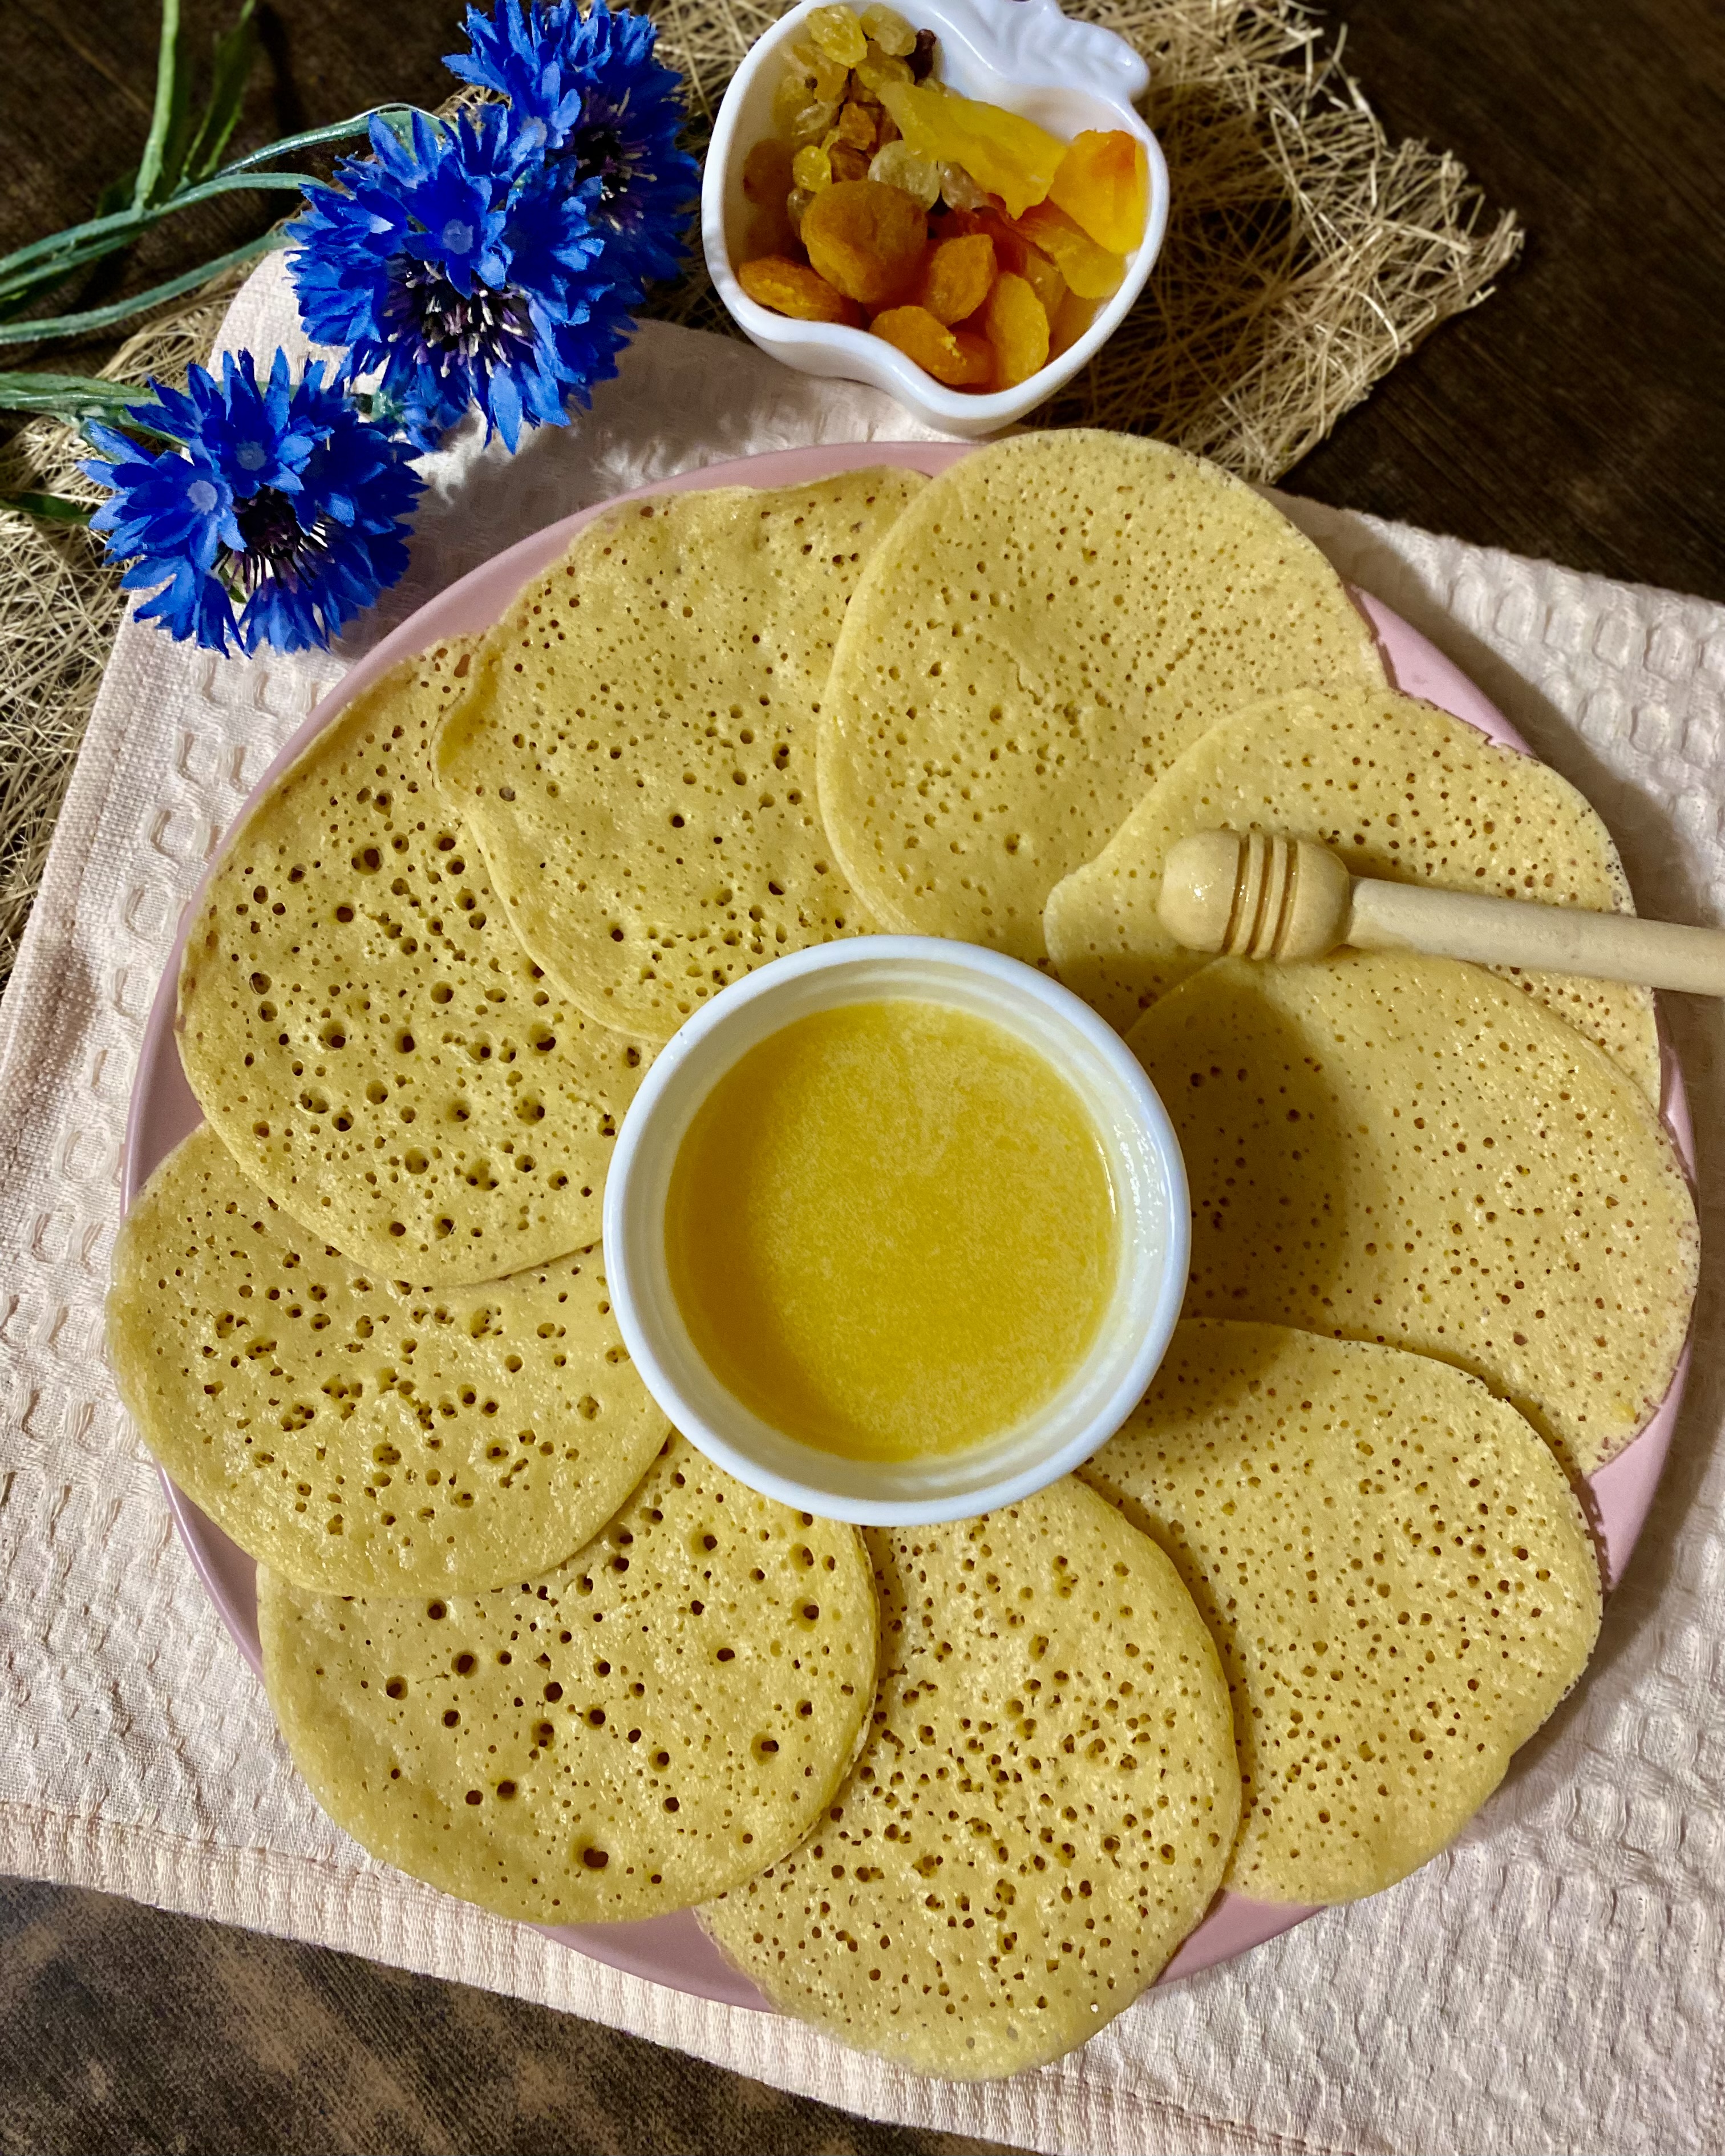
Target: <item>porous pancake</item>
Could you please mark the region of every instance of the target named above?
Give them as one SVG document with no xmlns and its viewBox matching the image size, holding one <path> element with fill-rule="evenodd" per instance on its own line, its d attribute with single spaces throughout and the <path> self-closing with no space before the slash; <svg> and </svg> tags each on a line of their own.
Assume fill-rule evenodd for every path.
<svg viewBox="0 0 1725 2156">
<path fill-rule="evenodd" d="M 1379 687 L 1296 692 L 1230 715 L 1194 743 L 1160 777 L 1099 855 L 1055 886 L 1043 915 L 1049 954 L 1060 978 L 1123 1031 L 1159 996 L 1209 961 L 1173 942 L 1156 911 L 1167 855 L 1177 841 L 1199 830 L 1262 830 L 1330 846 L 1353 875 L 1604 911 L 1633 913 L 1635 906 L 1616 848 L 1598 814 L 1564 778 L 1532 758 L 1501 747 L 1439 709 Z M 1658 1103 L 1661 1061 L 1651 990 L 1570 976 L 1503 969 L 1502 976 L 1567 1019 L 1613 1058 Z"/>
<path fill-rule="evenodd" d="M 487 642 L 471 693 L 444 730 L 437 763 L 445 797 L 477 835 L 522 942 L 591 1017 L 661 1040 L 717 989 L 770 959 L 870 926 L 834 861 L 816 802 L 814 722 L 836 636 L 861 567 L 923 480 L 916 473 L 871 470 L 783 490 L 717 489 L 618 506 L 582 534 L 562 562 L 528 587 Z"/>
<path fill-rule="evenodd" d="M 675 1438 L 631 1500 L 600 1536 L 553 1573 L 480 1597 L 355 1599 L 311 1595 L 260 1573 L 259 1622 L 268 1693 L 295 1763 L 329 1816 L 376 1856 L 440 1888 L 510 1917 L 552 1924 L 652 1917 L 725 1891 L 794 1845 L 822 1812 L 850 1763 L 873 1697 L 877 1615 L 870 1566 L 855 1529 L 795 1512 L 748 1491 Z"/>
<path fill-rule="evenodd" d="M 1303 685 L 1384 680 L 1367 627 L 1327 561 L 1281 515 L 1230 474 L 1162 444 L 1099 432 L 1063 430 L 1014 439 L 966 457 L 928 485 L 875 554 L 848 613 L 824 701 L 819 764 L 821 806 L 839 867 L 883 927 L 984 943 L 1034 963 L 1045 957 L 1042 910 L 1054 885 L 1099 853 L 1152 782 L 1192 742 L 1235 706 Z"/>
<path fill-rule="evenodd" d="M 866 1532 L 881 1599 L 883 1669 L 871 1727 L 854 1771 L 803 1846 L 701 1913 L 710 1933 L 773 2002 L 842 2040 L 924 2073 L 963 2079 L 1004 2075 L 1054 2059 L 1087 2039 L 1149 1984 L 1205 1911 L 1220 1881 L 1239 1820 L 1240 1784 L 1227 1689 L 1214 1644 L 1168 1556 L 1082 1485 L 1069 1477 L 1015 1507 L 947 1526 Z"/>
<path fill-rule="evenodd" d="M 444 712 L 462 686 L 467 649 L 454 644 L 397 669 L 357 699 L 257 803 L 223 858 L 189 937 L 179 983 L 180 1056 L 199 1103 L 249 1176 L 295 1219 L 351 1256 L 417 1281 L 476 1281 L 513 1271 L 592 1242 L 599 1232 L 603 1178 L 614 1135 L 649 1051 L 619 1033 L 582 1019 L 517 944 L 475 846 L 439 799 L 430 774 L 430 742 Z"/>
<path fill-rule="evenodd" d="M 1502 1779 L 1512 1755 L 1543 1722 L 1585 1668 L 1601 1617 L 1598 1561 L 1576 1496 L 1550 1449 L 1518 1414 L 1461 1371 L 1425 1357 L 1266 1325 L 1183 1322 L 1145 1399 L 1083 1474 L 1169 1550 L 1219 1645 L 1232 1694 L 1244 1789 L 1242 1823 L 1225 1883 L 1255 1899 L 1310 1904 L 1348 1901 L 1392 1885 L 1450 1842 Z"/>
<path fill-rule="evenodd" d="M 589 1540 L 641 1479 L 670 1432 L 622 1347 L 597 1248 L 475 1288 L 416 1289 L 372 1272 L 303 1229 L 243 1176 L 215 1132 L 205 1123 L 161 1163 L 127 1215 L 116 1240 L 107 1312 L 110 1358 L 123 1397 L 149 1447 L 177 1483 L 252 1557 L 301 1586 L 341 1594 L 487 1588 L 546 1569 Z"/>
<path fill-rule="evenodd" d="M 1548 1010 L 1485 971 L 1452 960 L 1347 952 L 1299 965 L 1214 963 L 1154 1004 L 1127 1036 L 1175 1122 L 1190 1183 L 1194 1236 L 1185 1315 L 1259 1320 L 1418 1349 L 1474 1373 L 1530 1419 L 1575 1473 L 1587 1474 L 1617 1454 L 1649 1418 L 1668 1389 L 1687 1330 L 1698 1265 L 1695 1206 L 1669 1140 L 1645 1097 L 1599 1050 Z"/>
</svg>

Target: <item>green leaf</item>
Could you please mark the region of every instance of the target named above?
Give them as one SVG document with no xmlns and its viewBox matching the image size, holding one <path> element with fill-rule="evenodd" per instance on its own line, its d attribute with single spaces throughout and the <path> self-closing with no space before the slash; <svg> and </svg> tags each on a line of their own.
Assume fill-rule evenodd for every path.
<svg viewBox="0 0 1725 2156">
<path fill-rule="evenodd" d="M 73 424 L 95 418 L 113 425 L 130 424 L 130 406 L 148 401 L 149 392 L 139 387 L 98 378 L 56 373 L 0 370 L 0 410 L 55 417 Z"/>
<path fill-rule="evenodd" d="M 156 206 L 177 186 L 185 153 L 188 110 L 188 82 L 178 0 L 162 0 L 156 93 L 150 131 L 138 169 L 133 198 L 134 207 L 141 210 Z"/>
<path fill-rule="evenodd" d="M 0 490 L 0 508 L 19 511 L 48 522 L 88 526 L 96 505 L 75 501 L 67 497 L 45 493 Z"/>
<path fill-rule="evenodd" d="M 288 244 L 286 233 L 279 227 L 213 260 L 138 295 L 84 312 L 49 318 L 31 318 L 0 324 L 0 346 L 26 344 L 64 337 L 81 336 L 106 328 L 191 290 L 224 270 Z"/>
<path fill-rule="evenodd" d="M 259 49 L 254 0 L 244 0 L 232 29 L 215 39 L 213 84 L 201 122 L 185 157 L 185 177 L 191 183 L 208 179 L 215 172 L 239 118 L 246 85 Z"/>
</svg>

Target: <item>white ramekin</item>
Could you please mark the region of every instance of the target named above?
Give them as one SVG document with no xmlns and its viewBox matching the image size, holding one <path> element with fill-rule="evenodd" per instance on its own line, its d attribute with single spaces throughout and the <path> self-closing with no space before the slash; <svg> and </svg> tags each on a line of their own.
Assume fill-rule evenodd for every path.
<svg viewBox="0 0 1725 2156">
<path fill-rule="evenodd" d="M 742 193 L 742 167 L 748 148 L 772 131 L 772 103 L 792 44 L 819 0 L 804 0 L 758 38 L 736 71 L 721 103 L 705 164 L 701 208 L 703 248 L 711 277 L 728 312 L 754 343 L 786 364 L 815 375 L 863 380 L 886 390 L 929 426 L 968 439 L 988 435 L 1021 419 L 1090 361 L 1126 316 L 1142 290 L 1163 240 L 1168 208 L 1168 172 L 1156 139 L 1133 107 L 1149 84 L 1142 57 L 1113 32 L 1065 18 L 1056 0 L 904 0 L 900 11 L 917 27 L 934 29 L 940 42 L 940 77 L 957 90 L 1022 114 L 1067 139 L 1086 129 L 1127 131 L 1144 143 L 1150 172 L 1147 228 L 1118 290 L 1069 350 L 1017 388 L 980 396 L 945 388 L 895 348 L 863 330 L 788 319 L 750 300 L 734 275 L 732 248 L 742 244 L 752 210 Z"/>
<path fill-rule="evenodd" d="M 1171 1121 L 1147 1077 L 1118 1035 L 1076 996 L 1033 968 L 974 946 L 932 938 L 872 936 L 820 946 L 775 962 L 729 987 L 688 1020 L 655 1059 L 627 1112 L 609 1168 L 603 1214 L 606 1278 L 624 1341 L 649 1391 L 678 1428 L 713 1460 L 754 1488 L 801 1510 L 868 1525 L 912 1525 L 968 1517 L 1021 1499 L 1077 1466 L 1114 1432 L 1146 1389 L 1165 1351 L 1183 1297 L 1189 1254 L 1189 1210 L 1183 1164 Z M 718 1382 L 695 1348 L 674 1296 L 665 1254 L 665 1212 L 674 1162 L 691 1119 L 716 1081 L 758 1041 L 813 1011 L 891 997 L 928 999 L 995 1021 L 1044 1054 L 1076 1089 L 1094 1118 L 1106 1152 L 1118 1208 L 1120 1260 L 1115 1293 L 1090 1355 L 1043 1409 L 1006 1432 L 959 1452 L 893 1464 L 851 1460 L 798 1441 L 756 1416 Z"/>
</svg>

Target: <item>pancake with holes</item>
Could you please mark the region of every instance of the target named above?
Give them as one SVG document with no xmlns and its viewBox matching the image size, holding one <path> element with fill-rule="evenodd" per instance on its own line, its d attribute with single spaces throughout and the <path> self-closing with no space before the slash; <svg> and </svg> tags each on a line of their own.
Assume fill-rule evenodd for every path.
<svg viewBox="0 0 1725 2156">
<path fill-rule="evenodd" d="M 1264 831 L 1325 844 L 1354 875 L 1604 911 L 1635 911 L 1618 852 L 1597 813 L 1564 778 L 1532 758 L 1502 747 L 1435 707 L 1384 689 L 1300 691 L 1230 716 L 1195 742 L 1161 776 L 1099 855 L 1055 886 L 1043 914 L 1049 954 L 1061 979 L 1121 1029 L 1208 960 L 1177 945 L 1163 927 L 1157 909 L 1167 855 L 1178 840 L 1199 830 Z M 1661 1060 L 1650 990 L 1540 972 L 1505 971 L 1502 976 L 1558 1014 L 1609 1055 L 1658 1103 Z"/>
<path fill-rule="evenodd" d="M 963 2079 L 1004 2075 L 1053 2060 L 1085 2041 L 1139 1995 L 1203 1915 L 1220 1882 L 1239 1821 L 1240 1783 L 1226 1683 L 1210 1637 L 1168 1557 L 1081 1483 L 1069 1477 L 1014 1507 L 951 1525 L 866 1532 L 880 1594 L 884 1665 L 871 1727 L 855 1768 L 812 1836 L 794 1853 L 701 1913 L 708 1931 L 773 2002 L 841 2040 L 923 2073 Z"/>
<path fill-rule="evenodd" d="M 599 1233 L 603 1178 L 614 1138 L 648 1053 L 639 1043 L 582 1019 L 517 944 L 474 845 L 439 798 L 429 769 L 432 735 L 463 686 L 468 647 L 454 643 L 398 668 L 357 699 L 257 803 L 225 853 L 189 934 L 179 983 L 177 1028 L 181 1060 L 200 1104 L 247 1173 L 293 1218 L 352 1258 L 417 1281 L 480 1281 L 590 1244 Z"/>
<path fill-rule="evenodd" d="M 923 480 L 916 473 L 875 470 L 778 490 L 717 489 L 619 506 L 581 534 L 565 558 L 527 588 L 485 644 L 471 693 L 445 726 L 438 752 L 439 781 L 454 810 L 476 833 L 523 943 L 589 1016 L 660 1040 L 721 987 L 777 957 L 871 927 L 835 865 L 817 805 L 814 724 L 836 635 L 863 566 Z"/>
<path fill-rule="evenodd" d="M 1238 706 L 1306 685 L 1384 684 L 1382 666 L 1364 621 L 1322 554 L 1273 507 L 1221 468 L 1158 443 L 1093 431 L 1065 429 L 1019 437 L 968 455 L 927 485 L 870 563 L 846 619 L 824 702 L 819 767 L 821 806 L 839 867 L 883 927 L 980 942 L 1034 963 L 1045 958 L 1042 910 L 1054 885 L 1100 852 L 1150 784 L 1193 741 Z"/>
<path fill-rule="evenodd" d="M 1194 1230 L 1186 1316 L 1256 1320 L 1415 1349 L 1471 1371 L 1531 1420 L 1575 1474 L 1588 1474 L 1620 1452 L 1665 1399 L 1686 1339 L 1697 1277 L 1695 1205 L 1668 1137 L 1640 1089 L 1570 1025 L 1493 974 L 1456 961 L 1388 953 L 1345 953 L 1292 965 L 1226 960 L 1209 965 L 1153 1006 L 1127 1037 L 1175 1122 L 1190 1187 Z"/>
<path fill-rule="evenodd" d="M 252 1557 L 301 1586 L 343 1594 L 485 1589 L 552 1565 L 588 1541 L 641 1479 L 670 1432 L 623 1348 L 597 1248 L 475 1288 L 413 1289 L 373 1273 L 305 1231 L 244 1178 L 210 1126 L 203 1125 L 161 1164 L 128 1214 L 116 1241 L 107 1308 L 109 1355 L 122 1395 L 146 1443 L 175 1481 Z"/>
<path fill-rule="evenodd" d="M 295 1762 L 328 1815 L 373 1854 L 418 1878 L 505 1916 L 547 1924 L 635 1918 L 667 1912 L 729 1888 L 793 1845 L 826 1806 L 851 1762 L 873 1698 L 877 1616 L 868 1561 L 855 1528 L 799 1514 L 752 1492 L 675 1438 L 630 1501 L 597 1538 L 555 1572 L 479 1597 L 356 1599 L 310 1594 L 260 1573 L 259 1613 L 266 1688 Z"/>
<path fill-rule="evenodd" d="M 1232 1692 L 1244 1788 L 1243 1820 L 1226 1884 L 1253 1899 L 1310 1904 L 1347 1901 L 1386 1888 L 1447 1845 L 1502 1780 L 1512 1754 L 1543 1724 L 1585 1668 L 1601 1619 L 1598 1561 L 1576 1496 L 1551 1450 L 1522 1419 L 1466 1374 L 1428 1358 L 1269 1326 L 1183 1322 L 1145 1399 L 1082 1472 L 1170 1551 L 1217 1641 Z"/>
</svg>

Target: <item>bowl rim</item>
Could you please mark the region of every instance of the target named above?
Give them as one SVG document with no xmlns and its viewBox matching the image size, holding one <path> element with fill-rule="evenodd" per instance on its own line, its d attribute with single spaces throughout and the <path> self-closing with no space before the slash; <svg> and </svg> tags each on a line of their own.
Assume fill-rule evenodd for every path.
<svg viewBox="0 0 1725 2156">
<path fill-rule="evenodd" d="M 1029 1496 L 1078 1466 L 1117 1430 L 1147 1389 L 1169 1345 L 1185 1295 L 1190 1249 L 1189 1196 L 1183 1156 L 1168 1111 L 1122 1037 L 1070 990 L 1038 969 L 987 947 L 940 937 L 868 934 L 803 949 L 741 977 L 686 1019 L 649 1066 L 624 1118 L 607 1175 L 601 1245 L 614 1314 L 636 1371 L 672 1424 L 697 1448 L 745 1484 L 794 1508 L 865 1526 L 911 1527 L 971 1517 Z M 844 1000 L 839 975 L 860 966 L 903 970 L 925 982 L 930 967 L 978 977 L 1084 1043 L 1106 1071 L 1142 1141 L 1158 1188 L 1153 1195 L 1163 1220 L 1159 1275 L 1147 1301 L 1131 1313 L 1131 1352 L 1122 1354 L 1106 1327 L 1069 1380 L 1113 1358 L 1117 1370 L 1107 1389 L 1070 1429 L 1058 1424 L 1029 1462 L 943 1495 L 871 1497 L 829 1486 L 813 1472 L 806 1481 L 764 1464 L 744 1441 L 716 1423 L 679 1381 L 650 1318 L 646 1275 L 657 1254 L 636 1246 L 642 1230 L 634 1192 L 638 1175 L 655 1173 L 655 1117 L 673 1087 L 687 1088 L 686 1067 L 710 1059 L 713 1068 L 700 1086 L 696 1107 L 737 1060 L 708 1045 L 750 1006 L 823 973 L 834 976 L 832 1004 Z M 785 1435 L 816 1471 L 827 1453 Z M 1122 1257 L 1148 1238 L 1122 1238 Z M 906 994 L 929 1000 L 927 987 L 906 986 Z M 738 1403 L 738 1418 L 757 1421 Z M 1116 1189 L 1122 1211 L 1132 1200 Z"/>
<path fill-rule="evenodd" d="M 1146 229 L 1118 288 L 1079 339 L 1021 384 L 978 396 L 942 385 L 903 353 L 864 330 L 780 316 L 749 298 L 736 275 L 726 234 L 726 184 L 732 158 L 747 147 L 739 142 L 742 104 L 761 69 L 792 42 L 801 25 L 825 0 L 802 0 L 752 42 L 724 90 L 704 161 L 701 202 L 701 239 L 708 274 L 729 316 L 751 340 L 786 365 L 863 381 L 891 394 L 929 423 L 972 436 L 994 432 L 1024 417 L 1055 393 L 1099 352 L 1139 299 L 1165 239 L 1169 209 L 1169 176 L 1158 138 L 1132 105 L 1104 84 L 1055 75 L 1023 88 L 1078 90 L 1106 107 L 1144 146 L 1149 168 Z M 943 35 L 963 40 L 963 30 L 946 19 L 944 0 L 905 0 L 907 7 Z M 848 359 L 850 367 L 810 369 L 806 358 L 812 354 Z M 1081 26 L 1111 36 L 1098 24 Z"/>
</svg>

